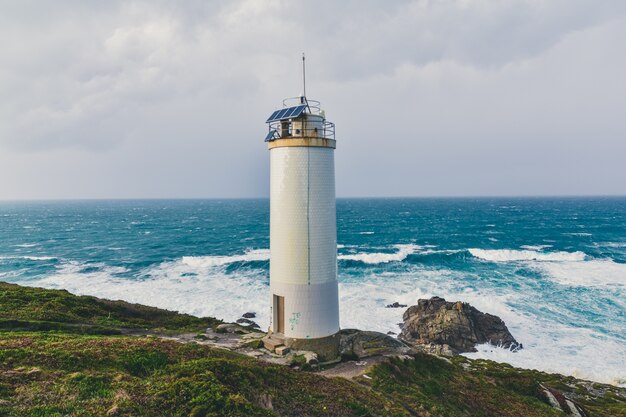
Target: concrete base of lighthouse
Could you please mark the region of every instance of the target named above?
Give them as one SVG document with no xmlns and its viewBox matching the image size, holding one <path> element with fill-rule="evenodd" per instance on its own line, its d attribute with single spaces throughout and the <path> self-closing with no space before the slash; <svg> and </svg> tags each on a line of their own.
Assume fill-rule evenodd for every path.
<svg viewBox="0 0 626 417">
<path fill-rule="evenodd" d="M 339 358 L 339 353 L 340 341 L 339 332 L 333 335 L 325 337 L 313 339 L 291 339 L 287 338 L 285 341 L 285 345 L 289 347 L 293 350 L 312 351 L 316 353 L 321 362 L 331 361 Z"/>
<path fill-rule="evenodd" d="M 320 362 L 327 362 L 335 360 L 340 357 L 340 337 L 339 333 L 325 337 L 308 339 L 304 339 L 286 338 L 282 335 L 270 332 L 264 342 L 265 347 L 272 351 L 279 346 L 284 345 L 295 351 L 311 351 L 316 353 Z"/>
</svg>

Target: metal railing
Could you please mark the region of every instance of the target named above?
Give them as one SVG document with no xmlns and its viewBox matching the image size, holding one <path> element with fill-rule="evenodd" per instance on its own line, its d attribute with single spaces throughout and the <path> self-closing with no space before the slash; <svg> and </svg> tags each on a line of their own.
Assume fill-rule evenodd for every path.
<svg viewBox="0 0 626 417">
<path fill-rule="evenodd" d="M 269 123 L 269 128 L 268 132 L 274 131 L 276 132 L 272 137 L 267 139 L 267 141 L 284 138 L 313 137 L 335 140 L 335 124 L 327 120 L 323 120 L 322 125 L 308 121 L 304 116 L 302 119 L 296 119 L 300 121 L 299 126 L 294 126 L 291 120 L 276 121 Z"/>
<path fill-rule="evenodd" d="M 292 97 L 283 99 L 283 107 L 291 107 L 303 104 L 307 105 L 307 108 L 310 114 L 320 115 L 322 111 L 320 102 L 316 100 L 312 100 L 305 97 L 297 96 L 299 97 Z"/>
<path fill-rule="evenodd" d="M 283 108 L 299 106 L 303 104 L 307 106 L 304 112 L 299 116 L 293 119 L 277 120 L 269 123 L 268 135 L 265 141 L 270 141 L 282 138 L 315 137 L 335 140 L 335 124 L 326 120 L 319 101 L 308 99 L 302 96 L 283 99 Z M 307 115 L 317 116 L 312 120 L 308 120 Z"/>
</svg>

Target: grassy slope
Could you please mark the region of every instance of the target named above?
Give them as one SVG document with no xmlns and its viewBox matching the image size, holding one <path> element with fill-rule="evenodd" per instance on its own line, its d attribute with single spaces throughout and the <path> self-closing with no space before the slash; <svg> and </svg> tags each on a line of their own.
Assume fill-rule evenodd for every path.
<svg viewBox="0 0 626 417">
<path fill-rule="evenodd" d="M 0 283 L 0 416 L 91 416 L 95 415 L 140 416 L 208 416 L 219 415 L 242 416 L 411 416 L 560 416 L 541 399 L 539 383 L 568 392 L 577 392 L 579 402 L 596 416 L 626 416 L 626 392 L 613 387 L 594 384 L 596 389 L 608 392 L 601 398 L 590 396 L 583 382 L 570 378 L 517 369 L 487 361 L 471 361 L 458 356 L 449 362 L 427 355 L 419 355 L 413 360 L 396 360 L 377 366 L 369 374 L 372 379 L 360 378 L 354 382 L 338 378 L 332 379 L 268 364 L 231 352 L 194 344 L 183 344 L 151 337 L 131 337 L 111 334 L 125 328 L 139 328 L 162 332 L 199 331 L 218 322 L 214 319 L 193 317 L 137 305 L 74 296 L 64 291 L 45 290 Z"/>
<path fill-rule="evenodd" d="M 104 334 L 120 333 L 119 329 L 148 330 L 162 333 L 173 332 L 200 331 L 220 323 L 220 321 L 212 318 L 201 318 L 137 304 L 99 299 L 95 297 L 74 295 L 62 290 L 45 290 L 38 288 L 25 287 L 0 282 L 0 330 L 24 330 L 60 330 L 73 333 Z"/>
</svg>

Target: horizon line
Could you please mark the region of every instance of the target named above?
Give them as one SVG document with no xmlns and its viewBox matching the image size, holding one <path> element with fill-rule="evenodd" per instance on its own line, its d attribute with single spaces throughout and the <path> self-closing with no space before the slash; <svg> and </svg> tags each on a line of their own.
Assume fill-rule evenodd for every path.
<svg viewBox="0 0 626 417">
<path fill-rule="evenodd" d="M 626 198 L 626 194 L 582 194 L 578 195 L 566 194 L 561 195 L 535 194 L 529 194 L 527 195 L 461 195 L 439 196 L 337 196 L 336 200 L 345 199 L 374 199 L 379 200 L 390 199 L 518 199 L 522 198 L 537 199 L 571 199 L 606 198 Z M 74 201 L 175 201 L 204 200 L 270 200 L 269 196 L 263 197 L 71 197 L 49 198 L 30 198 L 0 199 L 0 203 L 19 202 L 51 202 Z"/>
</svg>

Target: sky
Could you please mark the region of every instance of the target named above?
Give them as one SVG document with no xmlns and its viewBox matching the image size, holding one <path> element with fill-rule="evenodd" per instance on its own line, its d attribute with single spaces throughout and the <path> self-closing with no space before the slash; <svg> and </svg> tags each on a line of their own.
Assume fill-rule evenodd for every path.
<svg viewBox="0 0 626 417">
<path fill-rule="evenodd" d="M 435 196 L 626 195 L 626 3 L 622 0 L 547 0 L 285 1 L 56 1 L 0 0 L 0 200 L 110 198 L 216 198 L 267 197 L 269 193 L 269 153 L 263 140 L 267 130 L 264 120 L 288 98 L 302 93 L 301 53 L 307 53 L 307 97 L 321 101 L 328 119 L 336 123 L 337 149 L 335 153 L 337 193 L 339 197 Z"/>
</svg>

